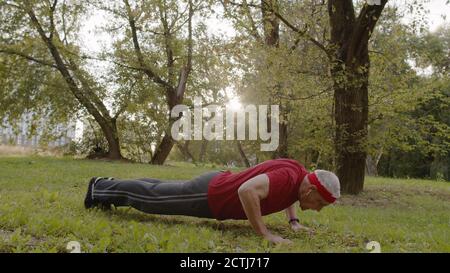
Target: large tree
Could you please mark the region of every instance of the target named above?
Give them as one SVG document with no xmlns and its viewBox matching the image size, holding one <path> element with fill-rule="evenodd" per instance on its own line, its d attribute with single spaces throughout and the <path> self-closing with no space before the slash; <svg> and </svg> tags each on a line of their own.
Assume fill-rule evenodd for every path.
<svg viewBox="0 0 450 273">
<path fill-rule="evenodd" d="M 355 8 L 352 0 L 328 0 L 328 10 L 331 30 L 329 51 L 331 64 L 331 73 L 334 83 L 334 99 L 336 130 L 335 141 L 337 174 L 341 181 L 342 191 L 355 194 L 363 190 L 366 159 L 366 149 L 368 118 L 368 88 L 370 67 L 369 50 L 369 40 L 388 0 L 381 0 L 379 4 L 372 5 L 364 4 L 356 18 Z"/>
<path fill-rule="evenodd" d="M 193 48 L 193 14 L 204 6 L 202 2 L 193 0 L 181 1 L 166 0 L 144 1 L 123 0 L 111 2 L 97 1 L 89 1 L 99 8 L 107 12 L 115 18 L 110 27 L 111 34 L 115 36 L 121 30 L 124 35 L 115 41 L 115 52 L 110 55 L 110 60 L 122 67 L 126 67 L 139 73 L 143 76 L 138 80 L 147 82 L 152 89 L 146 92 L 158 92 L 157 98 L 164 101 L 166 107 L 161 107 L 165 113 L 165 120 L 155 121 L 161 129 L 161 137 L 157 140 L 156 147 L 151 159 L 151 164 L 163 164 L 167 158 L 175 143 L 171 133 L 171 126 L 177 119 L 170 117 L 170 111 L 184 100 L 188 82 L 192 70 Z"/>
<path fill-rule="evenodd" d="M 279 8 L 279 0 L 262 0 L 260 4 L 261 4 L 261 14 L 263 27 L 264 39 L 264 46 L 271 48 L 278 48 L 280 43 L 280 21 L 274 12 L 278 12 Z M 277 149 L 273 154 L 273 158 L 285 158 L 289 157 L 288 150 L 288 122 L 289 103 L 282 99 L 279 99 L 280 113 L 281 116 L 279 124 L 279 145 Z M 280 86 L 276 85 L 274 89 L 275 96 L 280 93 Z"/>
<path fill-rule="evenodd" d="M 135 54 L 142 71 L 147 75 L 150 80 L 160 85 L 164 89 L 167 104 L 169 111 L 178 104 L 180 104 L 183 100 L 189 75 L 192 68 L 192 20 L 194 11 L 194 7 L 191 0 L 187 2 L 188 15 L 187 22 L 188 26 L 187 45 L 187 53 L 184 65 L 182 65 L 178 73 L 179 77 L 176 77 L 177 71 L 176 72 L 173 44 L 174 26 L 175 28 L 178 18 L 170 22 L 168 16 L 168 9 L 166 1 L 160 1 L 157 6 L 159 10 L 165 46 L 167 73 L 167 80 L 163 79 L 154 72 L 145 62 L 139 42 L 136 25 L 136 18 L 135 16 L 136 10 L 133 11 L 128 0 L 124 0 L 131 32 Z M 175 143 L 170 133 L 170 129 L 175 120 L 170 116 L 167 128 L 161 141 L 158 145 L 154 154 L 151 160 L 151 164 L 163 164 L 168 156 L 172 148 Z"/>
<path fill-rule="evenodd" d="M 300 29 L 278 12 L 274 12 L 285 25 L 322 50 L 328 56 L 331 77 L 333 82 L 334 100 L 334 120 L 335 131 L 334 142 L 336 158 L 335 162 L 337 174 L 341 181 L 341 187 L 344 192 L 356 194 L 363 190 L 365 172 L 368 119 L 368 90 L 370 66 L 369 49 L 369 41 L 377 23 L 388 1 L 386 0 L 375 1 L 375 3 L 363 3 L 357 16 L 355 9 L 355 5 L 352 0 L 328 0 L 327 6 L 329 21 L 329 41 L 322 43 L 307 30 Z"/>
<path fill-rule="evenodd" d="M 334 119 L 335 133 L 334 142 L 336 158 L 335 162 L 337 173 L 341 180 L 343 191 L 354 194 L 359 193 L 363 188 L 365 170 L 368 117 L 368 84 L 370 67 L 369 50 L 369 40 L 388 0 L 375 1 L 375 3 L 362 3 L 358 16 L 355 11 L 356 7 L 352 0 L 329 0 L 327 3 L 323 1 L 305 1 L 305 5 L 311 5 L 309 18 L 297 18 L 288 7 L 293 7 L 292 3 L 264 0 L 260 3 L 243 1 L 238 3 L 231 1 L 224 1 L 242 7 L 258 7 L 262 9 L 264 18 L 270 18 L 274 15 L 289 29 L 293 31 L 297 37 L 295 44 L 301 39 L 317 47 L 327 56 L 330 74 L 333 82 L 334 100 Z M 321 26 L 322 31 L 317 31 L 316 27 L 312 26 L 311 18 L 322 16 L 322 6 L 327 6 L 329 27 Z M 277 30 L 277 20 L 265 20 L 264 27 L 267 42 L 273 42 L 278 37 L 270 34 Z M 248 28 L 250 33 L 255 33 L 255 27 L 251 27 L 251 20 Z M 295 25 L 300 22 L 301 28 Z"/>
<path fill-rule="evenodd" d="M 100 127 L 107 141 L 109 150 L 107 156 L 111 159 L 122 159 L 116 121 L 119 116 L 110 113 L 101 98 L 101 93 L 104 92 L 87 70 L 83 68 L 81 54 L 78 47 L 70 39 L 79 37 L 77 31 L 83 8 L 82 4 L 56 0 L 48 1 L 1 1 L 0 6 L 0 11 L 4 16 L 13 18 L 15 23 L 2 30 L 2 40 L 0 46 L 0 53 L 17 56 L 39 65 L 52 68 L 60 74 L 67 87 L 61 90 L 61 96 L 70 96 L 78 101 L 84 108 L 89 115 L 93 117 Z M 47 48 L 47 53 L 36 55 L 37 51 L 24 52 L 25 42 L 35 43 L 36 48 Z M 53 100 L 50 96 L 47 100 Z"/>
</svg>

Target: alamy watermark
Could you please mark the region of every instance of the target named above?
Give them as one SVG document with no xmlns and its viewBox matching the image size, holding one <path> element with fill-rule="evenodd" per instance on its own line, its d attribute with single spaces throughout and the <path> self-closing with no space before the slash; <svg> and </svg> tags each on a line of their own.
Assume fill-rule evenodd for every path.
<svg viewBox="0 0 450 273">
<path fill-rule="evenodd" d="M 202 107 L 202 101 L 201 97 L 195 97 L 193 111 L 187 106 L 182 104 L 174 106 L 171 112 L 171 117 L 176 118 L 181 117 L 173 123 L 171 130 L 171 134 L 174 140 L 230 140 L 255 140 L 268 141 L 268 143 L 262 143 L 260 146 L 261 151 L 274 151 L 278 148 L 279 142 L 279 105 L 270 105 L 270 114 L 268 105 L 261 105 L 257 106 L 251 104 L 247 105 L 241 109 L 234 109 L 230 106 L 210 105 Z M 245 136 L 248 128 L 248 138 Z"/>
<path fill-rule="evenodd" d="M 82 253 L 81 248 L 81 244 L 77 241 L 71 241 L 67 243 L 66 248 L 69 253 Z M 381 253 L 381 246 L 379 242 L 375 241 L 371 241 L 366 244 L 366 248 L 369 252 L 370 253 Z"/>
<path fill-rule="evenodd" d="M 366 249 L 369 250 L 370 253 L 381 253 L 381 246 L 379 242 L 375 241 L 371 241 L 366 244 Z"/>
</svg>

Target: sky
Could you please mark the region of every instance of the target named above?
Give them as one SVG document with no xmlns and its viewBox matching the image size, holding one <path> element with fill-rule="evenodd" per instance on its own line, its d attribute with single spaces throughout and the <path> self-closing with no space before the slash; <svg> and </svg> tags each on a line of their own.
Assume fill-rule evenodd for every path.
<svg viewBox="0 0 450 273">
<path fill-rule="evenodd" d="M 97 13 L 87 20 L 82 30 L 83 36 L 83 43 L 89 48 L 91 52 L 100 52 L 102 45 L 107 46 L 110 39 L 110 37 L 104 33 L 96 31 L 101 24 L 102 26 L 107 19 L 103 13 Z M 435 31 L 438 27 L 444 23 L 450 23 L 449 18 L 445 18 L 446 15 L 450 15 L 450 4 L 446 4 L 447 0 L 425 0 L 424 8 L 430 12 L 424 16 L 428 23 L 428 29 L 431 31 Z M 209 31 L 213 33 L 221 33 L 227 36 L 232 36 L 234 32 L 230 23 L 214 18 L 210 18 L 208 25 Z M 405 6 L 405 3 L 412 1 L 410 0 L 391 0 L 390 3 L 401 6 Z M 412 21 L 414 14 L 407 13 L 404 19 L 404 22 L 408 22 Z"/>
<path fill-rule="evenodd" d="M 103 13 L 94 13 L 85 23 L 82 29 L 82 44 L 84 44 L 83 48 L 89 48 L 87 53 L 92 54 L 99 53 L 102 49 L 102 47 L 108 47 L 111 41 L 111 37 L 104 33 L 98 31 L 99 27 L 103 25 L 107 20 L 107 16 Z M 445 23 L 450 23 L 450 18 L 445 17 L 450 14 L 450 4 L 446 4 L 447 0 L 426 0 L 424 7 L 428 13 L 424 16 L 429 30 L 433 32 L 437 30 L 439 26 Z M 228 22 L 213 17 L 208 19 L 208 28 L 211 33 L 220 34 L 223 36 L 229 37 L 233 36 L 234 31 L 232 25 Z M 93 63 L 91 68 L 98 71 L 102 70 L 106 70 L 106 64 L 97 63 Z M 413 13 L 407 13 L 402 21 L 405 23 L 413 22 L 415 14 Z M 391 4 L 402 6 L 406 6 L 405 3 L 412 0 L 392 0 Z M 81 137 L 81 122 L 77 122 L 77 137 Z M 239 100 L 235 98 L 233 100 L 233 107 L 238 107 Z"/>
<path fill-rule="evenodd" d="M 449 23 L 450 18 L 446 18 L 445 19 L 446 15 L 450 15 L 450 4 L 446 4 L 447 0 L 431 0 L 426 6 L 426 8 L 430 10 L 430 14 L 426 17 L 429 19 L 429 28 L 431 31 L 435 31 L 438 27 L 444 23 Z"/>
</svg>

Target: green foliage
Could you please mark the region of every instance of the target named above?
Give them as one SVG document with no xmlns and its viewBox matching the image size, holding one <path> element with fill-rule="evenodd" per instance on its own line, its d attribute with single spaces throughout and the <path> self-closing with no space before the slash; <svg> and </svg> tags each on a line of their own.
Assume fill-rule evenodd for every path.
<svg viewBox="0 0 450 273">
<path fill-rule="evenodd" d="M 438 173 L 449 180 L 448 159 L 450 147 L 449 93 L 449 80 L 446 72 L 447 68 L 443 56 L 447 54 L 449 46 L 444 31 L 432 34 L 427 32 L 421 36 L 417 36 L 407 30 L 404 26 L 397 23 L 397 34 L 394 27 L 388 33 L 396 36 L 376 37 L 384 43 L 374 45 L 389 48 L 386 52 L 388 56 L 382 55 L 381 59 L 375 53 L 372 59 L 375 63 L 371 79 L 372 101 L 371 113 L 373 122 L 370 127 L 371 140 L 370 145 L 372 156 L 380 152 L 384 155 L 382 159 L 381 173 L 386 175 L 436 178 Z M 432 74 L 417 73 L 416 71 L 431 65 Z M 411 62 L 411 55 L 417 67 L 412 67 L 405 61 Z M 382 72 L 376 69 L 380 67 L 388 70 Z M 403 34 L 398 33 L 403 28 Z"/>
<path fill-rule="evenodd" d="M 278 1 L 279 13 L 294 26 L 301 29 L 300 33 L 291 30 L 280 19 L 280 39 L 276 46 L 266 44 L 261 9 L 256 5 L 239 6 L 229 3 L 222 5 L 212 1 L 194 1 L 193 48 L 192 66 L 183 103 L 192 107 L 194 96 L 201 96 L 206 104 L 226 105 L 231 93 L 237 95 L 243 104 L 276 104 L 280 106 L 282 123 L 287 125 L 287 154 L 312 168 L 335 168 L 335 137 L 333 83 L 329 71 L 330 60 L 326 53 L 314 43 L 312 39 L 330 49 L 327 5 L 309 1 Z M 100 114 L 116 119 L 123 156 L 141 162 L 149 162 L 154 150 L 169 129 L 168 86 L 176 87 L 180 71 L 186 64 L 189 46 L 187 1 L 141 1 L 129 0 L 130 8 L 129 13 L 123 1 L 92 1 L 58 2 L 53 13 L 53 22 L 59 36 L 52 39 L 78 84 L 98 111 L 104 106 L 108 109 Z M 391 166 L 382 173 L 396 173 L 386 170 L 407 163 L 408 155 L 416 155 L 428 162 L 419 176 L 433 177 L 439 173 L 448 178 L 444 167 L 449 151 L 449 81 L 448 77 L 449 27 L 444 25 L 435 33 L 419 32 L 424 26 L 424 1 L 414 1 L 398 7 L 387 6 L 370 40 L 369 117 L 369 137 L 363 145 L 376 169 L 378 162 Z M 85 137 L 77 147 L 80 154 L 90 154 L 93 150 L 105 154 L 108 148 L 104 133 L 84 105 L 70 93 L 66 81 L 54 67 L 53 58 L 29 19 L 27 8 L 32 7 L 47 34 L 52 28 L 52 12 L 48 1 L 7 1 L 22 6 L 18 8 L 3 1 L 0 6 L 0 118 L 7 117 L 12 125 L 26 110 L 35 112 L 31 135 L 40 117 L 49 117 L 46 127 L 49 139 L 54 125 L 76 117 L 87 121 Z M 208 144 L 206 153 L 201 156 L 202 142 L 192 141 L 189 148 L 194 160 L 224 164 L 233 160 L 241 162 L 235 142 L 216 142 Z M 81 30 L 85 21 L 95 14 L 102 14 L 109 19 L 96 27 L 96 33 L 111 37 L 111 43 L 94 53 L 84 44 Z M 255 158 L 259 161 L 271 158 L 273 153 L 259 151 L 259 141 L 241 141 L 246 157 Z M 230 37 L 208 32 L 208 20 L 214 18 L 231 24 L 236 32 Z M 141 62 L 133 39 L 129 15 L 134 21 L 142 57 Z M 168 85 L 162 84 L 144 72 L 145 66 Z M 178 159 L 191 160 L 175 148 L 171 156 Z M 416 14 L 410 24 L 405 24 L 402 19 L 409 13 Z M 334 78 L 335 85 L 346 81 L 346 76 Z M 406 153 L 396 159 L 406 162 L 392 162 L 395 153 Z M 356 12 L 362 7 L 364 1 L 356 1 Z"/>
</svg>

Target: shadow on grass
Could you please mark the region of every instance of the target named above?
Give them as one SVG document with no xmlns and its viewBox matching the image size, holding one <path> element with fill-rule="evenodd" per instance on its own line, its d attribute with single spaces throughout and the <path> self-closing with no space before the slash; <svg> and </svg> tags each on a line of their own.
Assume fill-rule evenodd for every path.
<svg viewBox="0 0 450 273">
<path fill-rule="evenodd" d="M 121 208 L 103 212 L 111 216 L 118 217 L 122 220 L 130 221 L 134 221 L 142 223 L 146 223 L 161 224 L 169 226 L 182 225 L 203 228 L 210 228 L 216 231 L 224 232 L 236 236 L 256 236 L 256 235 L 249 223 L 245 220 L 229 220 L 224 222 L 213 219 L 199 218 L 186 216 L 166 215 L 162 215 L 146 214 L 131 208 Z M 268 225 L 268 228 L 273 231 L 279 233 L 285 232 L 285 229 L 272 225 Z"/>
</svg>

